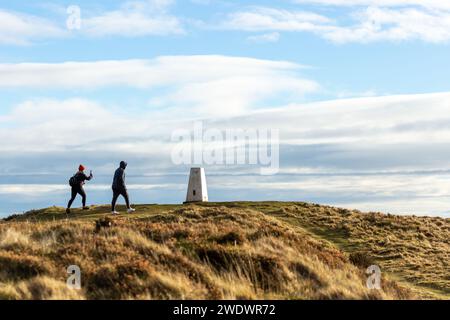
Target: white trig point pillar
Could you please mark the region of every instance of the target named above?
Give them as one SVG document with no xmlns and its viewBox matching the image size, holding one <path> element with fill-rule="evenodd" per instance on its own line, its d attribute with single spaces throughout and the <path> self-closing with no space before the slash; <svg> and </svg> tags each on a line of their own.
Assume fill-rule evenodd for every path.
<svg viewBox="0 0 450 320">
<path fill-rule="evenodd" d="M 198 202 L 208 202 L 208 198 L 207 187 L 205 172 L 204 168 L 191 168 L 190 172 L 188 188 L 187 195 L 185 203 Z"/>
</svg>

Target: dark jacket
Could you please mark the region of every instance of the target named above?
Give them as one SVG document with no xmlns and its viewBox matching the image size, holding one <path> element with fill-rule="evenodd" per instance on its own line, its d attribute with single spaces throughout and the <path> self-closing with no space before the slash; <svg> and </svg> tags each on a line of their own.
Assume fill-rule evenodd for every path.
<svg viewBox="0 0 450 320">
<path fill-rule="evenodd" d="M 73 186 L 76 187 L 82 187 L 85 183 L 85 181 L 90 181 L 93 177 L 93 175 L 92 174 L 88 176 L 83 172 L 78 172 L 75 174 L 75 178 L 77 182 L 77 184 Z"/>
<path fill-rule="evenodd" d="M 126 164 L 125 162 L 121 162 L 120 166 L 115 172 L 112 185 L 112 188 L 118 190 L 126 190 L 125 177 L 125 172 Z"/>
</svg>

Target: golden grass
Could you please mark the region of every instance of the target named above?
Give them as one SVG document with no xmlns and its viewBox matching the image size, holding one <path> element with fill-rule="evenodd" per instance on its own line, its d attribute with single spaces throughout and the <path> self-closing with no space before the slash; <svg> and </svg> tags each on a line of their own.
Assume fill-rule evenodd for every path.
<svg viewBox="0 0 450 320">
<path fill-rule="evenodd" d="M 301 227 L 308 230 L 321 238 L 326 239 L 336 244 L 350 255 L 351 260 L 357 264 L 363 259 L 368 261 L 362 265 L 376 263 L 386 272 L 417 287 L 423 297 L 450 298 L 450 219 L 431 217 L 403 216 L 371 212 L 366 214 L 355 210 L 349 210 L 304 203 L 287 203 L 261 210 L 282 220 Z"/>
<path fill-rule="evenodd" d="M 108 208 L 99 206 L 83 213 L 77 211 L 67 219 L 61 208 L 36 211 L 0 222 L 0 298 L 5 299 L 409 299 L 428 296 L 417 296 L 415 292 L 384 274 L 381 291 L 366 289 L 365 256 L 350 254 L 355 252 L 374 253 L 373 258 L 385 268 L 398 268 L 378 250 L 378 240 L 390 238 L 391 243 L 408 244 L 404 235 L 386 224 L 386 235 L 379 230 L 369 230 L 363 223 L 367 220 L 355 212 L 341 212 L 337 209 L 303 204 L 257 203 L 234 203 L 199 206 L 138 206 L 138 215 L 115 217 L 111 227 L 102 227 L 95 232 L 95 221 L 103 217 Z M 429 261 L 434 262 L 443 257 L 442 252 L 448 252 L 448 240 L 440 233 L 430 240 Z M 76 291 L 66 288 L 66 267 L 77 264 L 82 270 L 82 290 Z M 346 227 L 351 229 L 353 239 L 346 238 L 347 249 L 335 246 L 343 239 L 330 236 L 328 240 L 321 233 L 339 234 Z M 449 276 L 438 272 L 436 276 L 425 273 L 420 281 L 446 286 Z M 435 223 L 443 233 L 449 221 L 437 219 Z M 375 223 L 380 229 L 385 223 L 384 218 L 376 216 Z M 401 274 L 409 281 L 406 265 Z M 400 225 L 404 225 L 402 218 L 392 218 Z M 405 246 L 399 252 L 404 254 L 411 249 Z M 354 245 L 359 250 L 348 251 Z"/>
</svg>

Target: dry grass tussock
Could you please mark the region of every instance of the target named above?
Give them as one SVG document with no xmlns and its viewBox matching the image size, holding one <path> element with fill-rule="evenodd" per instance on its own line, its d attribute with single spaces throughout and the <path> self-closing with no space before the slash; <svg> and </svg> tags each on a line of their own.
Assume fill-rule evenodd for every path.
<svg viewBox="0 0 450 320">
<path fill-rule="evenodd" d="M 320 239 L 304 229 L 292 223 L 264 213 L 254 208 L 213 205 L 208 206 L 181 206 L 155 210 L 147 206 L 138 207 L 139 215 L 114 218 L 110 227 L 108 222 L 96 228 L 94 219 L 103 216 L 101 207 L 97 208 L 87 216 L 72 217 L 67 220 L 60 209 L 51 209 L 53 219 L 39 219 L 40 215 L 48 218 L 48 211 L 34 212 L 18 220 L 13 218 L 0 223 L 0 299 L 408 299 L 416 297 L 412 291 L 383 276 L 382 291 L 366 289 L 365 268 L 352 263 L 350 256 L 328 241 Z M 67 278 L 66 269 L 70 265 L 78 265 L 82 272 L 82 289 L 78 291 L 68 289 L 65 284 Z M 300 212 L 294 207 L 283 213 L 297 218 Z"/>
</svg>

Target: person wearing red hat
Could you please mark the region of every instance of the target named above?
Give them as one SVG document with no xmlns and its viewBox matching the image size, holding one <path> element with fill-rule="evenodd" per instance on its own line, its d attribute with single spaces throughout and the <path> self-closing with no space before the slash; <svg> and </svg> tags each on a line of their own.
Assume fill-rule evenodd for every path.
<svg viewBox="0 0 450 320">
<path fill-rule="evenodd" d="M 84 172 L 86 168 L 82 165 L 80 165 L 78 169 L 78 172 L 70 178 L 69 183 L 71 187 L 71 198 L 68 203 L 66 211 L 67 215 L 68 213 L 69 215 L 71 206 L 77 195 L 80 194 L 82 198 L 83 210 L 87 210 L 89 209 L 86 205 L 86 193 L 83 187 L 85 183 L 85 181 L 90 181 L 93 177 L 92 171 L 91 171 L 89 176 L 87 176 Z"/>
</svg>

